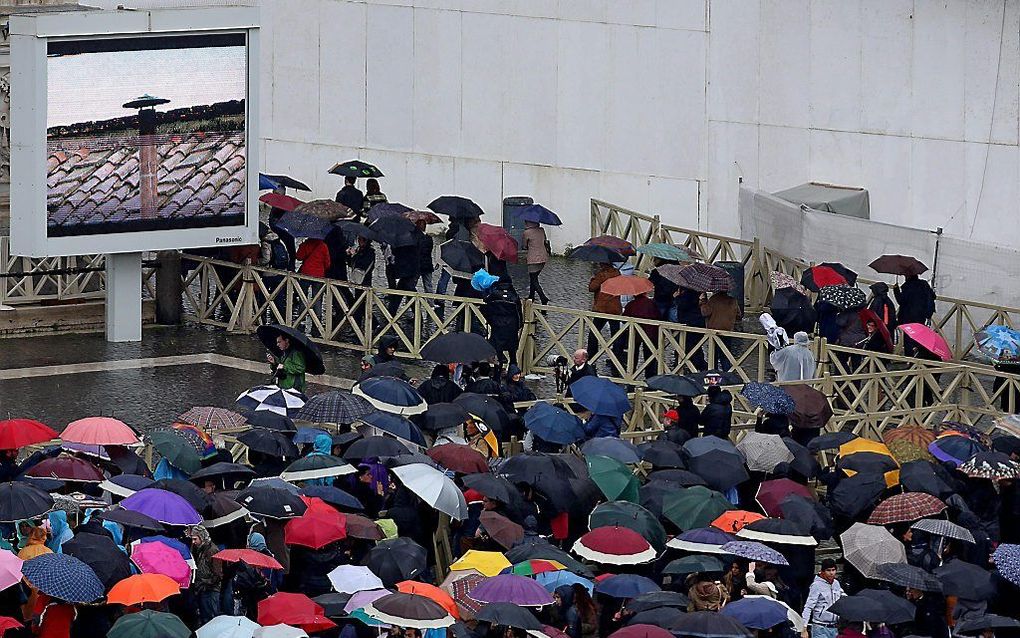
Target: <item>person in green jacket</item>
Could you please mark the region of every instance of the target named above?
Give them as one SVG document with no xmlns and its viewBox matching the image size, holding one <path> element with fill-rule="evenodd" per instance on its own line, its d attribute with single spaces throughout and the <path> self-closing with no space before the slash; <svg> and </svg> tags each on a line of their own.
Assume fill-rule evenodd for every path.
<svg viewBox="0 0 1020 638">
<path fill-rule="evenodd" d="M 267 355 L 267 360 L 271 366 L 273 375 L 276 379 L 279 387 L 285 389 L 295 389 L 303 393 L 306 386 L 305 374 L 306 366 L 304 354 L 298 349 L 292 349 L 290 339 L 279 334 L 276 338 L 276 346 L 282 354 L 278 356 L 271 353 Z"/>
</svg>

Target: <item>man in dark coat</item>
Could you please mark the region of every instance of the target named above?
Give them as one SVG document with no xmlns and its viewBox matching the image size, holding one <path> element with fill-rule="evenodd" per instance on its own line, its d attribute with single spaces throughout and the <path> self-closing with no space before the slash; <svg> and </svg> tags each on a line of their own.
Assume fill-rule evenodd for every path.
<svg viewBox="0 0 1020 638">
<path fill-rule="evenodd" d="M 345 177 L 345 186 L 337 192 L 335 199 L 336 202 L 344 205 L 354 211 L 355 216 L 359 216 L 364 204 L 364 195 L 362 191 L 356 187 L 356 178 L 352 177 Z"/>
<path fill-rule="evenodd" d="M 442 364 L 435 366 L 429 379 L 424 381 L 418 386 L 417 391 L 425 400 L 428 404 L 444 402 L 451 402 L 463 392 L 457 384 L 450 380 L 450 374 L 448 366 Z"/>
<path fill-rule="evenodd" d="M 922 280 L 916 275 L 906 276 L 903 286 L 895 285 L 893 289 L 899 308 L 897 319 L 899 325 L 910 323 L 928 324 L 935 311 L 935 294 L 928 282 Z M 907 356 L 915 356 L 918 350 L 917 344 L 904 334 L 904 351 Z"/>
<path fill-rule="evenodd" d="M 889 288 L 887 284 L 883 282 L 876 282 L 870 285 L 873 296 L 868 308 L 873 311 L 886 326 L 890 332 L 894 331 L 897 325 L 896 308 L 889 296 Z"/>
<path fill-rule="evenodd" d="M 396 289 L 404 291 L 414 291 L 418 279 L 420 275 L 420 268 L 419 247 L 423 241 L 428 239 L 422 232 L 415 229 L 415 242 L 408 246 L 393 247 L 392 252 L 394 260 L 392 267 L 392 272 L 396 282 Z M 391 314 L 395 313 L 400 301 L 398 295 L 393 295 L 388 302 L 388 309 Z"/>
<path fill-rule="evenodd" d="M 489 326 L 489 341 L 497 353 L 497 357 L 501 365 L 506 364 L 508 360 L 510 365 L 517 365 L 517 353 L 520 332 L 523 326 L 523 316 L 520 298 L 512 285 L 501 279 L 490 287 L 484 301 L 481 311 Z M 508 353 L 508 358 L 504 353 Z"/>
<path fill-rule="evenodd" d="M 498 396 L 501 391 L 500 385 L 492 376 L 492 368 L 488 362 L 479 362 L 476 367 L 473 374 L 473 378 L 468 384 L 465 392 L 494 396 Z"/>
<path fill-rule="evenodd" d="M 568 376 L 566 382 L 568 387 L 575 382 L 580 379 L 587 376 L 598 376 L 596 370 L 588 361 L 588 354 L 587 350 L 581 349 L 574 352 L 573 357 L 573 364 L 568 370 Z"/>
<path fill-rule="evenodd" d="M 708 392 L 709 403 L 700 414 L 699 422 L 703 428 L 703 435 L 707 436 L 712 435 L 721 438 L 728 438 L 731 430 L 733 412 L 732 407 L 732 396 L 730 392 L 717 386 L 709 386 Z"/>
</svg>

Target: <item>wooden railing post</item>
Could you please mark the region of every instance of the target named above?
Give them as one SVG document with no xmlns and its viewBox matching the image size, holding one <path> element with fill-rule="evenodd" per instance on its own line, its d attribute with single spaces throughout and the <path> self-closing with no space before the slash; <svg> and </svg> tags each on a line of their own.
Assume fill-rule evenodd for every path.
<svg viewBox="0 0 1020 638">
<path fill-rule="evenodd" d="M 526 374 L 530 373 L 534 366 L 535 348 L 535 336 L 536 332 L 535 319 L 535 304 L 533 299 L 525 299 L 523 302 L 523 324 L 519 342 L 519 350 L 518 357 L 522 373 Z"/>
</svg>

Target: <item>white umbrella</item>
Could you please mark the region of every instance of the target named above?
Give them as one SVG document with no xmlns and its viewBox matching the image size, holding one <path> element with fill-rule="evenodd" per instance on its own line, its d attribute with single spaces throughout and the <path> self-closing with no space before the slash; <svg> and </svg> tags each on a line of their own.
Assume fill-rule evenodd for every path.
<svg viewBox="0 0 1020 638">
<path fill-rule="evenodd" d="M 468 515 L 466 502 L 462 492 L 457 487 L 450 478 L 443 473 L 427 465 L 419 463 L 414 463 L 403 466 L 395 467 L 389 470 L 396 475 L 404 485 L 433 508 L 458 520 L 464 520 Z"/>
<path fill-rule="evenodd" d="M 877 567 L 882 564 L 889 563 L 907 563 L 904 545 L 883 527 L 856 522 L 847 530 L 840 535 L 840 540 L 843 547 L 844 558 L 853 565 L 865 576 L 869 578 L 878 578 Z"/>
<path fill-rule="evenodd" d="M 234 616 L 220 615 L 211 620 L 196 631 L 197 638 L 252 638 L 255 632 L 260 626 L 256 623 L 243 616 Z"/>
<path fill-rule="evenodd" d="M 276 625 L 261 627 L 255 630 L 254 634 L 254 638 L 308 638 L 308 633 L 299 628 L 284 624 L 278 624 Z"/>
<path fill-rule="evenodd" d="M 385 585 L 367 566 L 341 565 L 329 572 L 328 577 L 333 587 L 337 592 L 352 594 L 361 591 L 385 589 Z"/>
<path fill-rule="evenodd" d="M 742 454 L 750 471 L 771 472 L 781 463 L 788 463 L 794 460 L 795 456 L 787 447 L 780 436 L 753 432 L 748 432 L 736 445 L 737 450 Z"/>
</svg>

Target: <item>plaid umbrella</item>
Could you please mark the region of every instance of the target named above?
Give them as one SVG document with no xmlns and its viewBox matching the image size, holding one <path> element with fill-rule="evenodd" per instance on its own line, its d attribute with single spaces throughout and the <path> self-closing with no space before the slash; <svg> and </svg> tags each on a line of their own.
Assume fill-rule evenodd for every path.
<svg viewBox="0 0 1020 638">
<path fill-rule="evenodd" d="M 756 561 L 777 565 L 787 566 L 789 563 L 785 557 L 779 552 L 761 543 L 753 541 L 730 541 L 722 546 L 721 549 L 724 553 Z"/>
<path fill-rule="evenodd" d="M 898 275 L 920 275 L 928 270 L 927 266 L 914 257 L 895 254 L 897 255 L 882 255 L 868 265 L 877 272 Z"/>
<path fill-rule="evenodd" d="M 756 432 L 749 432 L 735 445 L 745 459 L 748 469 L 752 471 L 771 472 L 781 463 L 788 463 L 794 460 L 794 455 L 784 443 L 781 437 L 777 435 L 763 434 Z"/>
<path fill-rule="evenodd" d="M 246 423 L 245 418 L 236 412 L 222 408 L 206 406 L 197 406 L 188 410 L 177 417 L 176 422 L 194 425 L 209 430 L 215 430 L 239 428 Z"/>
<path fill-rule="evenodd" d="M 802 294 L 806 295 L 808 291 L 805 287 L 798 282 L 791 276 L 785 273 L 777 271 L 770 271 L 770 282 L 773 290 L 779 290 L 785 288 L 792 288 Z"/>
<path fill-rule="evenodd" d="M 70 603 L 90 603 L 104 596 L 104 586 L 92 568 L 78 558 L 65 554 L 48 553 L 40 555 L 22 564 L 22 572 L 25 578 L 33 587 L 50 596 Z"/>
<path fill-rule="evenodd" d="M 1001 576 L 1015 585 L 1020 586 L 1020 545 L 1016 544 L 1002 543 L 995 550 L 991 555 L 991 559 Z"/>
<path fill-rule="evenodd" d="M 877 565 L 875 577 L 903 587 L 907 587 L 923 591 L 942 592 L 942 585 L 936 577 L 918 567 L 904 563 L 885 563 Z"/>
<path fill-rule="evenodd" d="M 845 284 L 826 286 L 821 289 L 818 299 L 832 305 L 841 310 L 850 310 L 864 307 L 867 302 L 866 294 L 861 290 L 853 286 Z"/>
<path fill-rule="evenodd" d="M 1001 452 L 991 451 L 986 451 L 978 453 L 964 463 L 960 465 L 958 469 L 969 477 L 996 480 L 1008 480 L 1020 477 L 1020 465 L 1012 461 L 1009 456 Z"/>
<path fill-rule="evenodd" d="M 343 390 L 336 390 L 312 396 L 297 413 L 293 418 L 316 423 L 327 423 L 350 424 L 377 411 L 376 408 L 366 399 Z"/>
<path fill-rule="evenodd" d="M 927 449 L 928 446 L 935 441 L 936 436 L 934 432 L 924 427 L 916 425 L 908 425 L 886 430 L 883 434 L 882 439 L 888 445 L 898 441 L 906 442 Z"/>
<path fill-rule="evenodd" d="M 741 394 L 752 404 L 762 408 L 766 412 L 772 414 L 791 414 L 796 408 L 795 399 L 782 388 L 766 383 L 751 382 L 744 385 Z"/>
<path fill-rule="evenodd" d="M 971 543 L 975 542 L 973 534 L 967 529 L 950 521 L 942 519 L 922 519 L 911 525 L 911 529 L 919 530 L 934 535 L 961 540 Z"/>
<path fill-rule="evenodd" d="M 294 389 L 283 389 L 275 385 L 263 385 L 251 388 L 240 394 L 235 402 L 239 408 L 252 411 L 267 411 L 286 416 L 294 416 L 297 412 L 307 401 L 307 397 L 299 391 Z"/>
<path fill-rule="evenodd" d="M 895 523 L 910 522 L 923 518 L 939 514 L 946 509 L 946 504 L 936 497 L 922 492 L 910 492 L 894 495 L 881 502 L 874 510 L 869 518 L 868 523 L 878 525 L 887 525 Z"/>
<path fill-rule="evenodd" d="M 696 263 L 683 266 L 672 281 L 685 288 L 699 292 L 722 291 L 729 291 L 733 285 L 733 279 L 727 271 L 717 266 L 704 263 Z"/>
<path fill-rule="evenodd" d="M 883 527 L 865 524 L 857 522 L 839 536 L 843 550 L 844 558 L 865 576 L 871 578 L 876 577 L 878 565 L 890 563 L 906 563 L 906 552 L 902 543 Z"/>
<path fill-rule="evenodd" d="M 448 590 L 458 605 L 468 610 L 473 614 L 477 614 L 484 604 L 474 599 L 470 595 L 476 586 L 486 579 L 486 577 L 476 573 L 472 573 L 464 576 L 453 581 L 449 586 Z"/>
</svg>

